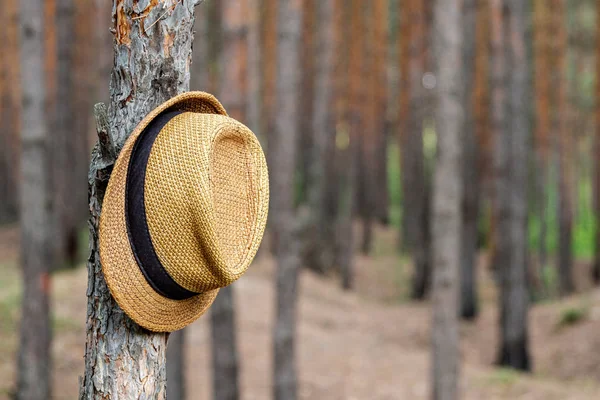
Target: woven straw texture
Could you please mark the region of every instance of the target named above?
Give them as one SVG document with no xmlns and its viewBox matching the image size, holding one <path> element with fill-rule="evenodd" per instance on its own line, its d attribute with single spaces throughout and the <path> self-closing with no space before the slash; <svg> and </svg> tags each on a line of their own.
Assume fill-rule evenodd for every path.
<svg viewBox="0 0 600 400">
<path fill-rule="evenodd" d="M 263 235 L 266 224 L 269 197 L 267 168 L 263 153 L 256 138 L 248 128 L 227 116 L 224 109 L 214 97 L 202 92 L 190 92 L 171 99 L 149 114 L 137 127 L 125 144 L 114 167 L 105 197 L 100 224 L 100 253 L 103 270 L 109 287 L 118 304 L 136 323 L 152 331 L 173 331 L 183 328 L 201 316 L 212 303 L 220 287 L 230 284 L 245 272 L 255 255 Z M 173 118 L 161 131 L 153 145 L 146 170 L 145 195 L 146 216 L 151 239 L 161 263 L 176 282 L 187 289 L 201 294 L 186 300 L 171 300 L 160 295 L 147 283 L 134 258 L 127 235 L 125 215 L 125 189 L 128 165 L 135 140 L 151 120 L 164 111 L 174 109 L 188 111 Z"/>
</svg>

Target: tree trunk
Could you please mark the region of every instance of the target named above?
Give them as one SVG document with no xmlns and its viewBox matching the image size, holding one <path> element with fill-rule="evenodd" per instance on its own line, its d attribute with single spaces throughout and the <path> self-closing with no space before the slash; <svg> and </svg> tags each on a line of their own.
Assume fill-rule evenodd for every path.
<svg viewBox="0 0 600 400">
<path fill-rule="evenodd" d="M 19 59 L 18 36 L 19 25 L 18 10 L 18 3 L 14 0 L 6 0 L 0 11 L 0 21 L 2 21 L 3 27 L 0 37 L 2 41 L 4 57 L 0 61 L 0 72 L 2 76 L 0 86 L 0 118 L 2 125 L 0 132 L 0 224 L 17 221 L 18 215 L 18 207 L 19 201 L 18 196 L 19 132 L 20 90 L 18 77 L 20 64 Z"/>
<path fill-rule="evenodd" d="M 568 295 L 575 291 L 572 273 L 573 260 L 572 249 L 573 205 L 571 200 L 572 180 L 571 166 L 568 158 L 570 154 L 572 137 L 568 119 L 569 115 L 567 69 L 567 49 L 568 41 L 566 29 L 566 11 L 565 0 L 553 0 L 553 14 L 555 18 L 555 28 L 557 36 L 555 40 L 556 50 L 556 76 L 554 80 L 558 80 L 558 89 L 555 112 L 557 119 L 559 182 L 559 194 L 558 198 L 559 220 L 558 266 L 559 276 L 559 287 L 561 295 Z"/>
<path fill-rule="evenodd" d="M 551 91 L 551 54 L 552 48 L 551 44 L 552 34 L 550 23 L 551 18 L 547 1 L 535 1 L 534 6 L 534 30 L 535 86 L 535 106 L 536 124 L 535 137 L 536 159 L 538 175 L 536 188 L 537 196 L 536 200 L 540 227 L 538 247 L 538 262 L 540 270 L 545 270 L 547 262 L 547 198 L 549 155 L 549 138 L 551 127 L 550 107 Z"/>
<path fill-rule="evenodd" d="M 400 123 L 403 129 L 400 136 L 402 187 L 403 210 L 402 229 L 402 240 L 403 248 L 413 257 L 414 275 L 412 282 L 411 297 L 418 300 L 426 297 L 429 284 L 430 271 L 429 254 L 429 193 L 423 148 L 423 120 L 425 113 L 425 94 L 422 84 L 422 80 L 425 64 L 425 5 L 423 0 L 410 0 L 403 14 L 402 21 L 405 38 L 401 38 L 403 57 L 407 58 L 405 67 L 406 71 L 402 83 L 402 91 L 408 92 L 408 98 L 401 100 Z"/>
<path fill-rule="evenodd" d="M 311 170 L 311 165 L 315 162 L 313 152 L 315 137 L 313 122 L 316 81 L 315 73 L 318 60 L 316 49 L 318 44 L 317 39 L 317 3 L 315 0 L 305 0 L 303 3 L 303 15 L 301 41 L 301 78 L 299 97 L 300 95 L 300 111 L 298 114 L 298 174 L 301 180 L 299 192 L 300 196 L 300 202 L 304 203 L 308 202 L 309 192 L 312 185 L 311 179 L 314 177 Z"/>
<path fill-rule="evenodd" d="M 484 209 L 484 215 L 489 210 L 493 195 L 492 178 L 493 174 L 492 139 L 490 124 L 490 52 L 489 1 L 478 0 L 476 31 L 477 41 L 475 55 L 474 88 L 475 96 L 474 101 L 475 127 L 479 153 L 479 160 L 478 164 L 480 184 L 480 208 Z M 492 230 L 490 220 L 490 227 L 487 231 L 481 232 L 483 241 L 487 244 L 488 254 L 493 254 L 492 244 L 490 238 Z"/>
<path fill-rule="evenodd" d="M 196 9 L 196 14 L 194 26 L 194 40 L 191 71 L 190 84 L 191 90 L 210 91 L 209 87 L 211 83 L 210 74 L 210 65 L 212 61 L 210 51 L 209 40 L 210 28 L 209 30 L 210 7 L 214 7 L 214 2 L 209 2 Z M 216 33 L 212 32 L 213 36 Z"/>
<path fill-rule="evenodd" d="M 593 204 L 595 216 L 595 252 L 592 276 L 593 280 L 596 285 L 600 284 L 600 157 L 595 156 L 593 162 L 594 174 L 593 172 L 594 184 Z M 595 118 L 594 153 L 596 155 L 600 154 L 600 79 L 596 79 L 596 99 Z M 596 51 L 596 76 L 600 77 L 600 24 L 597 24 L 596 31 L 597 40 Z M 600 21 L 600 4 L 597 7 L 597 20 Z"/>
<path fill-rule="evenodd" d="M 308 103 L 312 106 L 312 127 L 306 131 L 301 130 L 303 136 L 312 132 L 311 160 L 308 170 L 310 177 L 308 190 L 309 228 L 312 233 L 306 236 L 308 240 L 306 265 L 312 270 L 323 274 L 328 272 L 332 269 L 334 255 L 335 221 L 332 208 L 328 203 L 328 188 L 334 184 L 334 172 L 335 139 L 334 110 L 334 89 L 333 80 L 335 49 L 335 25 L 334 21 L 335 9 L 335 0 L 320 0 L 316 6 L 316 15 L 317 27 L 314 77 L 315 83 L 314 99 Z"/>
<path fill-rule="evenodd" d="M 387 34 L 387 0 L 377 0 L 369 3 L 368 23 L 364 33 L 369 36 L 366 41 L 367 47 L 365 51 L 367 58 L 363 75 L 368 81 L 366 92 L 365 117 L 364 132 L 362 136 L 362 154 L 359 174 L 360 180 L 360 212 L 363 223 L 363 232 L 361 248 L 363 254 L 370 254 L 373 246 L 373 237 L 374 223 L 380 212 L 376 207 L 381 204 L 381 190 L 378 186 L 378 176 L 381 162 L 376 158 L 381 151 L 384 131 L 385 113 L 386 73 L 385 69 Z"/>
<path fill-rule="evenodd" d="M 53 135 L 52 146 L 52 220 L 54 255 L 54 268 L 60 268 L 67 264 L 72 265 L 73 261 L 69 255 L 68 249 L 73 237 L 71 227 L 73 219 L 73 209 L 72 194 L 70 185 L 72 172 L 70 162 L 73 158 L 74 122 L 74 102 L 73 63 L 75 51 L 74 12 L 73 0 L 56 0 L 56 19 L 50 23 L 56 23 L 56 38 L 57 64 L 55 80 L 56 94 L 52 108 L 50 112 Z"/>
<path fill-rule="evenodd" d="M 527 285 L 527 187 L 528 165 L 529 123 L 529 112 L 527 104 L 530 95 L 529 88 L 529 57 L 526 43 L 527 15 L 527 6 L 520 0 L 510 0 L 505 4 L 504 20 L 506 24 L 507 37 L 505 53 L 510 61 L 510 78 L 506 82 L 509 89 L 509 108 L 510 122 L 504 126 L 509 129 L 502 132 L 506 137 L 506 187 L 510 193 L 505 200 L 504 195 L 498 200 L 506 201 L 506 214 L 501 214 L 498 240 L 506 233 L 506 253 L 502 252 L 505 248 L 499 248 L 499 254 L 504 262 L 497 267 L 501 277 L 500 298 L 500 336 L 501 344 L 498 360 L 499 365 L 527 371 L 530 370 L 530 365 L 527 341 L 527 319 L 529 296 Z"/>
<path fill-rule="evenodd" d="M 373 207 L 374 219 L 386 225 L 389 221 L 387 167 L 388 128 L 387 130 L 389 80 L 387 67 L 389 48 L 389 0 L 372 3 L 376 6 L 374 18 L 375 38 L 373 45 L 376 52 L 376 59 L 373 72 L 375 83 L 374 87 L 376 100 L 374 104 L 375 110 L 374 116 L 375 133 L 375 148 L 373 154 L 373 177 L 372 182 L 374 199 L 373 200 Z"/>
<path fill-rule="evenodd" d="M 271 181 L 271 191 L 274 195 L 272 201 L 272 215 L 273 227 L 278 236 L 278 244 L 276 250 L 277 269 L 276 306 L 276 318 L 274 328 L 274 400 L 293 400 L 297 398 L 297 383 L 295 349 L 297 286 L 298 269 L 300 264 L 297 234 L 297 225 L 294 208 L 294 175 L 296 158 L 298 101 L 300 70 L 299 54 L 302 20 L 302 2 L 298 0 L 278 0 L 278 28 L 276 89 L 277 93 L 277 111 L 275 121 L 275 129 L 269 146 L 272 176 Z"/>
<path fill-rule="evenodd" d="M 93 153 L 89 176 L 89 193 L 91 216 L 89 221 L 91 253 L 88 262 L 88 285 L 87 332 L 85 356 L 85 375 L 81 381 L 80 399 L 115 399 L 120 398 L 135 399 L 143 397 L 155 399 L 164 399 L 166 395 L 166 346 L 167 334 L 150 332 L 140 327 L 124 314 L 110 294 L 102 273 L 98 253 L 98 224 L 104 194 L 114 160 L 114 151 L 121 149 L 126 139 L 144 116 L 161 103 L 189 88 L 189 77 L 194 16 L 194 7 L 200 0 L 183 0 L 166 9 L 156 3 L 141 2 L 130 0 L 114 0 L 113 7 L 114 35 L 114 62 L 111 80 L 111 100 L 107 121 L 99 127 L 106 131 Z"/>
<path fill-rule="evenodd" d="M 436 130 L 438 137 L 437 157 L 435 169 L 432 216 L 433 268 L 433 399 L 458 400 L 459 365 L 460 359 L 458 322 L 459 276 L 461 256 L 460 236 L 461 232 L 461 198 L 462 194 L 461 169 L 461 132 L 464 128 L 465 107 L 470 103 L 464 101 L 462 68 L 455 68 L 461 65 L 464 59 L 463 41 L 462 0 L 436 0 L 434 8 L 434 56 L 438 81 L 435 114 Z"/>
<path fill-rule="evenodd" d="M 264 134 L 264 127 L 262 124 L 262 105 L 261 90 L 262 82 L 261 59 L 262 51 L 260 37 L 260 0 L 246 0 L 248 11 L 248 30 L 247 34 L 248 54 L 247 64 L 248 72 L 248 96 L 246 113 L 247 117 L 247 125 L 258 137 L 263 145 L 266 145 Z"/>
<path fill-rule="evenodd" d="M 216 400 L 222 400 L 239 399 L 240 395 L 239 390 L 238 378 L 239 374 L 235 323 L 234 302 L 234 292 L 232 286 L 228 286 L 220 290 L 220 291 L 211 308 L 211 327 L 212 349 L 213 385 L 213 398 Z"/>
<path fill-rule="evenodd" d="M 465 0 L 463 4 L 463 18 L 462 22 L 463 36 L 463 69 L 465 87 L 463 92 L 464 98 L 463 104 L 465 112 L 463 132 L 462 185 L 463 196 L 462 201 L 461 263 L 461 272 L 460 285 L 461 289 L 460 306 L 460 317 L 467 319 L 472 319 L 476 317 L 478 312 L 476 283 L 478 226 L 480 199 L 479 152 L 474 123 L 474 111 L 475 101 L 473 80 L 475 59 L 477 0 Z"/>
<path fill-rule="evenodd" d="M 20 332 L 20 344 L 18 358 L 18 378 L 16 398 L 20 400 L 43 400 L 51 398 L 50 370 L 52 371 L 50 350 L 51 332 L 49 301 L 51 279 L 48 272 L 51 258 L 49 219 L 50 212 L 49 207 L 48 169 L 49 139 L 45 113 L 45 104 L 46 100 L 44 66 L 44 6 L 40 1 L 24 0 L 20 2 L 20 27 L 22 98 L 21 171 L 20 193 L 21 225 L 21 265 L 23 277 L 23 297 Z"/>
<path fill-rule="evenodd" d="M 167 357 L 167 398 L 170 400 L 186 400 L 186 382 L 185 375 L 186 369 L 185 354 L 185 344 L 186 330 L 184 329 L 171 333 L 168 338 Z"/>
<path fill-rule="evenodd" d="M 364 47 L 363 43 L 364 37 L 362 33 L 364 28 L 363 2 L 359 0 L 351 0 L 348 17 L 343 16 L 343 0 L 338 0 L 337 15 L 338 43 L 347 38 L 353 45 L 348 47 L 342 59 L 338 59 L 336 74 L 336 89 L 338 93 L 338 99 L 341 103 L 341 124 L 348 139 L 339 153 L 340 155 L 339 183 L 340 191 L 340 208 L 338 214 L 338 250 L 337 261 L 340 271 L 342 288 L 346 290 L 352 289 L 354 285 L 353 263 L 354 255 L 354 236 L 353 221 L 356 214 L 356 185 L 357 154 L 359 150 L 358 142 L 362 129 L 362 115 L 361 98 L 363 85 L 361 85 Z"/>
</svg>

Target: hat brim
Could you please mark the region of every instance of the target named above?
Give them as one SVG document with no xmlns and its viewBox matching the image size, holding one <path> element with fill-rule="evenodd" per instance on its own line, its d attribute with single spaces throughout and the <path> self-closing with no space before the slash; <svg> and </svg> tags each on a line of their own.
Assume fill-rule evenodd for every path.
<svg viewBox="0 0 600 400">
<path fill-rule="evenodd" d="M 126 184 L 129 161 L 136 139 L 149 123 L 164 111 L 177 109 L 202 113 L 227 115 L 223 107 L 212 95 L 202 92 L 187 92 L 171 99 L 150 112 L 137 126 L 124 145 L 114 166 L 105 195 L 100 220 L 99 244 L 101 266 L 110 291 L 118 304 L 129 317 L 139 325 L 151 331 L 160 332 L 172 332 L 183 328 L 199 318 L 210 306 L 218 293 L 218 289 L 202 293 L 185 300 L 173 300 L 162 296 L 154 290 L 146 280 L 137 263 L 131 247 L 126 228 L 125 203 Z"/>
</svg>

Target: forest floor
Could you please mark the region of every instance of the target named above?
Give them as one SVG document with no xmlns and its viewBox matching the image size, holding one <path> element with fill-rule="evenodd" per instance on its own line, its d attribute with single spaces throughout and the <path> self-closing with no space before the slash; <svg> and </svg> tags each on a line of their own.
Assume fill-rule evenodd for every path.
<svg viewBox="0 0 600 400">
<path fill-rule="evenodd" d="M 358 256 L 356 264 L 356 292 L 343 292 L 334 278 L 322 278 L 306 271 L 301 272 L 298 333 L 299 388 L 301 399 L 427 399 L 429 391 L 430 353 L 429 341 L 430 308 L 428 303 L 409 302 L 406 296 L 410 274 L 406 261 L 401 263 L 395 251 L 395 232 L 379 228 L 374 254 L 370 258 Z M 497 317 L 494 285 L 484 267 L 486 258 L 482 256 L 480 275 L 481 314 L 475 323 L 461 323 L 462 357 L 461 390 L 465 399 L 600 399 L 600 290 L 582 289 L 579 294 L 566 299 L 538 303 L 532 307 L 530 318 L 531 348 L 534 370 L 533 374 L 523 374 L 493 367 L 497 336 Z M 256 261 L 247 274 L 235 284 L 241 358 L 242 399 L 269 399 L 271 392 L 271 336 L 274 311 L 274 264 L 271 258 L 263 257 Z M 85 334 L 86 286 L 86 269 L 79 269 L 56 273 L 53 279 L 54 363 L 53 375 L 55 400 L 73 399 L 77 397 L 78 377 L 82 372 Z M 17 268 L 18 234 L 15 229 L 1 229 L 0 234 L 0 399 L 8 399 L 14 384 L 20 297 L 20 276 Z M 189 399 L 210 399 L 210 359 L 208 319 L 204 317 L 187 329 Z M 577 264 L 578 275 L 585 276 L 586 263 Z"/>
</svg>

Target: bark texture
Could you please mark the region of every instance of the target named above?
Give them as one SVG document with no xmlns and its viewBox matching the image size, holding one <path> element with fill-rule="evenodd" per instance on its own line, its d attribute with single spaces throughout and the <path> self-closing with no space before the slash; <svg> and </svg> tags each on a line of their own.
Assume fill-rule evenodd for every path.
<svg viewBox="0 0 600 400">
<path fill-rule="evenodd" d="M 507 9 L 504 15 L 509 39 L 506 43 L 506 52 L 509 62 L 511 74 L 507 84 L 509 91 L 508 99 L 510 120 L 506 125 L 507 131 L 502 132 L 506 137 L 506 153 L 507 165 L 505 170 L 508 193 L 505 208 L 507 212 L 498 221 L 502 228 L 506 227 L 506 248 L 499 248 L 499 256 L 502 249 L 507 251 L 502 254 L 504 263 L 498 266 L 501 284 L 500 291 L 500 338 L 501 344 L 498 360 L 499 365 L 527 371 L 531 368 L 528 351 L 527 320 L 529 297 L 527 285 L 527 178 L 529 131 L 529 113 L 526 105 L 530 95 L 529 86 L 529 57 L 526 43 L 527 15 L 527 6 L 520 0 L 508 0 L 506 4 Z M 505 232 L 499 230 L 498 235 L 502 236 Z"/>
<path fill-rule="evenodd" d="M 49 221 L 50 209 L 48 179 L 48 170 L 49 138 L 45 112 L 46 100 L 44 66 L 44 6 L 40 1 L 27 0 L 20 2 L 20 29 L 22 97 L 22 129 L 20 201 L 21 217 L 21 251 L 20 260 L 23 277 L 23 297 L 20 331 L 20 343 L 18 357 L 18 370 L 16 398 L 20 400 L 44 400 L 51 397 L 50 371 L 52 370 L 50 349 L 51 333 L 49 302 L 50 284 L 49 268 L 51 255 Z"/>
<path fill-rule="evenodd" d="M 110 103 L 107 117 L 101 111 L 97 114 L 101 139 L 94 149 L 88 178 L 91 216 L 89 222 L 91 252 L 88 261 L 88 286 L 87 331 L 85 355 L 85 374 L 81 381 L 80 399 L 164 399 L 166 395 L 166 334 L 146 331 L 130 320 L 118 306 L 110 294 L 102 273 L 98 253 L 98 224 L 102 206 L 103 197 L 115 157 L 134 128 L 148 112 L 171 97 L 188 90 L 194 16 L 194 7 L 199 0 L 168 1 L 161 3 L 147 1 L 115 0 L 113 4 L 114 60 L 110 86 Z"/>
<path fill-rule="evenodd" d="M 185 374 L 187 365 L 185 361 L 185 347 L 186 329 L 174 332 L 169 335 L 167 353 L 167 398 L 170 400 L 186 400 L 186 383 Z"/>
<path fill-rule="evenodd" d="M 460 285 L 461 289 L 460 304 L 460 317 L 467 319 L 474 319 L 478 314 L 476 285 L 478 224 L 480 203 L 480 195 L 479 152 L 474 121 L 475 98 L 473 90 L 475 59 L 477 0 L 464 0 L 462 7 L 463 11 L 462 25 L 463 33 L 463 42 L 462 53 L 463 61 L 464 97 L 463 101 L 465 114 L 462 135 L 463 150 L 462 175 L 462 220 L 461 243 L 461 264 Z"/>
<path fill-rule="evenodd" d="M 458 310 L 459 292 L 460 251 L 462 182 L 461 181 L 461 132 L 464 127 L 464 101 L 462 68 L 455 68 L 463 63 L 463 28 L 461 0 L 436 0 L 434 7 L 434 55 L 437 77 L 435 119 L 438 141 L 433 190 L 432 226 L 433 252 L 433 360 L 433 399 L 455 400 L 459 398 L 458 391 L 460 357 L 459 352 Z"/>
<path fill-rule="evenodd" d="M 298 97 L 300 72 L 299 50 L 302 21 L 302 0 L 278 0 L 278 27 L 276 88 L 277 96 L 277 110 L 274 130 L 269 147 L 271 166 L 272 219 L 274 229 L 278 237 L 278 244 L 276 248 L 277 273 L 276 284 L 276 318 L 274 328 L 274 400 L 293 400 L 297 398 L 297 379 L 295 351 L 296 316 L 298 271 L 300 263 L 297 235 L 298 228 L 294 208 L 294 175 L 296 158 Z"/>
</svg>

